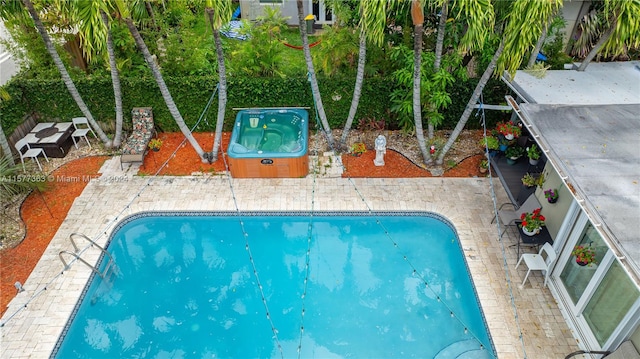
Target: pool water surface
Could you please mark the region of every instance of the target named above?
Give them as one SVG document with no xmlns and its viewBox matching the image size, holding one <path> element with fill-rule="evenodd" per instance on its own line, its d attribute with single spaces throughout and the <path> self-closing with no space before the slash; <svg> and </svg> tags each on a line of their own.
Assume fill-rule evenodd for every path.
<svg viewBox="0 0 640 359">
<path fill-rule="evenodd" d="M 444 218 L 428 213 L 272 213 L 144 213 L 125 219 L 114 231 L 107 248 L 115 260 L 117 270 L 104 281 L 97 276 L 93 277 L 53 353 L 53 357 L 109 358 L 114 357 L 303 358 L 493 358 L 495 353 L 455 230 Z"/>
</svg>

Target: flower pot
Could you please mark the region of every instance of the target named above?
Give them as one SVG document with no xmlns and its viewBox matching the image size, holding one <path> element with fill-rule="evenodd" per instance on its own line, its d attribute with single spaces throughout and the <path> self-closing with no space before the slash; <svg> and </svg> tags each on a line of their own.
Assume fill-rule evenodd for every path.
<svg viewBox="0 0 640 359">
<path fill-rule="evenodd" d="M 558 198 L 547 198 L 548 202 L 548 203 L 552 203 L 552 204 L 557 202 Z"/>
<path fill-rule="evenodd" d="M 152 148 L 152 151 L 157 152 L 161 149 L 159 148 Z"/>
<path fill-rule="evenodd" d="M 576 263 L 580 266 L 585 266 L 589 264 L 587 262 L 583 262 L 579 261 L 576 257 Z"/>
<path fill-rule="evenodd" d="M 534 166 L 538 164 L 539 160 L 540 159 L 533 159 L 529 158 L 529 161 L 530 165 Z"/>
<path fill-rule="evenodd" d="M 499 145 L 499 149 L 501 152 L 505 152 L 507 150 L 508 146 L 508 144 L 501 144 Z"/>
<path fill-rule="evenodd" d="M 541 228 L 539 227 L 530 232 L 526 227 L 522 227 L 522 230 L 524 234 L 528 236 L 532 236 L 536 235 L 540 232 Z"/>
<path fill-rule="evenodd" d="M 480 173 L 483 174 L 487 173 L 488 169 L 483 167 L 480 167 L 479 170 Z"/>
<path fill-rule="evenodd" d="M 516 161 L 517 163 L 517 158 L 507 158 L 506 161 L 507 164 L 510 165 L 515 165 Z"/>
<path fill-rule="evenodd" d="M 512 140 L 514 139 L 514 135 L 512 134 L 506 134 L 505 137 L 506 140 Z"/>
</svg>

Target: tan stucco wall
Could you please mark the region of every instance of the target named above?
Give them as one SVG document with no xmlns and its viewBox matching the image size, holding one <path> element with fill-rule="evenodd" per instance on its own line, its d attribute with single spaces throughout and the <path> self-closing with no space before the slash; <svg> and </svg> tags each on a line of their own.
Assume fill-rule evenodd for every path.
<svg viewBox="0 0 640 359">
<path fill-rule="evenodd" d="M 556 238 L 565 217 L 574 198 L 567 187 L 563 183 L 560 177 L 548 161 L 543 171 L 545 177 L 545 181 L 542 187 L 537 187 L 535 194 L 542 207 L 541 213 L 546 217 L 546 226 L 552 238 Z M 559 197 L 557 202 L 552 204 L 548 202 L 544 195 L 544 191 L 548 189 L 559 189 Z"/>
</svg>

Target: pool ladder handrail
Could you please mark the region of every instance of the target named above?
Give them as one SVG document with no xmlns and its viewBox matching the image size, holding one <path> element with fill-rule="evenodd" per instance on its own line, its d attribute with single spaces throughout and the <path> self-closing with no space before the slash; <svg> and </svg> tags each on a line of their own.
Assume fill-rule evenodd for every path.
<svg viewBox="0 0 640 359">
<path fill-rule="evenodd" d="M 59 251 L 59 257 L 64 265 L 66 270 L 70 265 L 64 259 L 63 254 L 68 254 L 72 256 L 86 265 L 90 268 L 104 280 L 108 272 L 113 266 L 114 262 L 113 258 L 110 253 L 106 251 L 106 250 L 84 234 L 73 232 L 69 237 L 70 240 L 74 248 L 75 252 L 71 252 L 66 250 Z M 86 261 L 80 257 L 79 253 L 80 249 L 74 240 L 74 236 L 78 236 L 85 239 L 90 242 L 92 246 L 95 246 L 101 250 L 109 259 L 107 264 L 103 272 L 100 272 L 97 268 Z"/>
</svg>

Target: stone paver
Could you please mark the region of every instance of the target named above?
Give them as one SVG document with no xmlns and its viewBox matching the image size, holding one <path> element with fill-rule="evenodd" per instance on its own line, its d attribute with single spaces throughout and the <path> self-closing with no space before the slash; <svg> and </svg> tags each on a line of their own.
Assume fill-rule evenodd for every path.
<svg viewBox="0 0 640 359">
<path fill-rule="evenodd" d="M 68 235 L 74 232 L 83 233 L 104 245 L 115 224 L 129 215 L 145 211 L 233 211 L 237 209 L 244 211 L 338 210 L 343 211 L 389 210 L 396 211 L 433 211 L 449 219 L 456 227 L 499 358 L 561 358 L 578 348 L 549 290 L 542 285 L 542 275 L 534 272 L 523 288 L 518 287 L 526 271 L 524 266 L 514 270 L 516 261 L 515 240 L 505 237 L 499 242 L 498 230 L 491 222 L 494 207 L 488 178 L 422 178 L 388 179 L 371 178 L 347 179 L 339 178 L 339 171 L 331 168 L 320 175 L 299 179 L 230 179 L 226 175 L 173 177 L 140 177 L 131 175 L 136 172 L 127 166 L 121 171 L 118 158 L 114 157 L 103 165 L 101 178 L 90 182 L 76 201 L 30 277 L 23 285 L 25 289 L 10 304 L 2 320 L 0 358 L 37 358 L 49 356 L 91 272 L 88 267 L 76 262 L 60 276 L 63 267 L 57 253 L 63 249 L 73 251 Z M 492 181 L 496 187 L 497 203 L 507 202 L 507 196 L 499 181 Z M 97 259 L 100 251 L 90 247 L 82 256 L 93 264 Z"/>
</svg>

